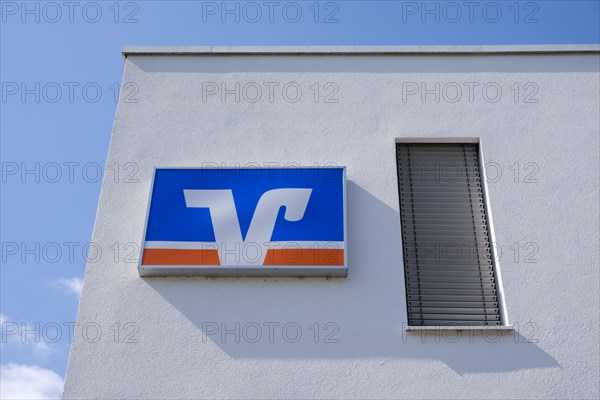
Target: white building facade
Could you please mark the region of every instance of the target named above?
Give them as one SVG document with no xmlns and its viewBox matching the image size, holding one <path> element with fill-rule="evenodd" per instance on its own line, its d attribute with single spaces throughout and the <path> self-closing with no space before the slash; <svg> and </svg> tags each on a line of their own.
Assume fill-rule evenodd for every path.
<svg viewBox="0 0 600 400">
<path fill-rule="evenodd" d="M 255 48 L 217 47 L 125 47 L 125 70 L 106 168 L 122 171 L 104 178 L 79 310 L 63 398 L 412 398 L 599 398 L 599 321 L 600 295 L 599 244 L 600 50 L 598 46 L 357 47 Z M 348 276 L 270 276 L 140 276 L 138 266 L 145 233 L 155 168 L 345 168 L 345 254 Z M 499 323 L 480 327 L 415 327 L 410 324 L 399 188 L 397 143 L 470 144 L 478 151 L 498 299 Z"/>
</svg>

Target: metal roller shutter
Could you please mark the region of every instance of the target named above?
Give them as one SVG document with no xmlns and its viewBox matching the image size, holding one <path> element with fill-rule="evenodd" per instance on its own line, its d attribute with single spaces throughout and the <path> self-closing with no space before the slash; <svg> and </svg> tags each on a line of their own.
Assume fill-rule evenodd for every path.
<svg viewBox="0 0 600 400">
<path fill-rule="evenodd" d="M 397 143 L 397 161 L 408 318 L 409 326 L 501 325 L 497 284 L 491 252 L 487 218 L 482 187 L 482 176 L 480 172 L 479 149 L 478 144 Z"/>
</svg>

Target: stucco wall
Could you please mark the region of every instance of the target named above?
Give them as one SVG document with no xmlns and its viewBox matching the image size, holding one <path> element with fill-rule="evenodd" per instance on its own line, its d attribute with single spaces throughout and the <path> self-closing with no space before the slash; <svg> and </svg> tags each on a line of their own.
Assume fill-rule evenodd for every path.
<svg viewBox="0 0 600 400">
<path fill-rule="evenodd" d="M 135 84 L 119 102 L 107 165 L 135 163 L 137 184 L 105 176 L 92 241 L 103 249 L 101 260 L 88 263 L 63 397 L 69 398 L 599 398 L 599 196 L 599 59 L 597 54 L 507 55 L 234 56 L 128 56 L 123 82 Z M 203 166 L 272 164 L 309 166 L 331 163 L 347 167 L 349 276 L 345 278 L 139 278 L 135 262 L 125 262 L 131 244 L 141 245 L 152 169 L 156 166 Z M 509 318 L 517 330 L 495 340 L 494 335 L 426 336 L 405 333 L 406 313 L 395 163 L 395 139 L 410 137 L 480 137 L 490 180 L 488 187 Z M 212 82 L 234 88 L 239 81 L 241 98 L 204 95 Z M 424 82 L 430 90 L 440 83 L 439 103 L 434 96 L 406 95 Z M 232 331 L 240 323 L 239 344 L 234 333 L 225 336 L 204 334 L 223 323 Z M 251 84 L 244 98 L 243 86 L 253 81 L 263 88 L 263 98 L 255 103 Z M 284 98 L 281 88 L 292 81 L 302 88 L 302 97 L 295 103 L 293 87 Z M 454 102 L 453 82 L 464 89 L 462 100 Z M 262 337 L 254 344 L 256 324 L 262 328 Z M 333 103 L 324 103 L 325 95 L 336 91 Z M 297 326 L 303 330 L 300 339 L 292 344 Z M 499 101 L 493 102 L 497 86 L 503 90 Z M 117 262 L 111 246 L 121 247 Z M 319 99 L 315 99 L 315 83 L 319 84 Z M 115 338 L 115 323 L 119 323 L 119 337 Z M 276 88 L 270 100 L 268 86 Z"/>
</svg>

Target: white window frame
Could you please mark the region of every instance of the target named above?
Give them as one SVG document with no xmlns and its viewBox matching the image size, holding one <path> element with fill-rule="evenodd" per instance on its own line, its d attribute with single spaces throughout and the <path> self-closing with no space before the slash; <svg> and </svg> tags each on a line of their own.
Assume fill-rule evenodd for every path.
<svg viewBox="0 0 600 400">
<path fill-rule="evenodd" d="M 495 248 L 496 241 L 494 225 L 490 203 L 484 159 L 483 145 L 480 137 L 404 137 L 395 139 L 394 148 L 394 154 L 396 158 L 396 144 L 429 143 L 477 144 L 479 153 L 479 165 L 482 181 L 482 193 L 484 197 L 485 209 L 487 216 L 492 262 L 496 279 L 498 297 L 500 320 L 500 325 L 483 325 L 439 326 L 435 325 L 427 326 L 411 326 L 406 323 L 404 324 L 406 332 L 419 332 L 423 331 L 427 332 L 442 331 L 463 331 L 465 330 L 478 332 L 489 331 L 513 331 L 513 326 L 510 322 L 508 315 L 499 259 Z M 405 321 L 408 321 L 408 314 L 407 307 L 404 307 L 405 317 Z M 398 203 L 400 205 L 399 192 L 396 192 L 398 196 Z M 407 301 L 406 296 L 406 282 L 405 285 L 405 301 Z M 404 260 L 402 260 L 402 267 L 404 271 Z"/>
</svg>

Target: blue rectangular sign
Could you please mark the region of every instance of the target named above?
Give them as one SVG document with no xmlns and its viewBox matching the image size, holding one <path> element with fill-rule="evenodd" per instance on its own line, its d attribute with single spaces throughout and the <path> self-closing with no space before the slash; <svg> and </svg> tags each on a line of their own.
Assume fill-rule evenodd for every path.
<svg viewBox="0 0 600 400">
<path fill-rule="evenodd" d="M 345 276 L 347 271 L 345 204 L 345 168 L 329 168 L 160 168 L 155 170 L 139 271 L 141 276 L 168 275 Z"/>
</svg>

